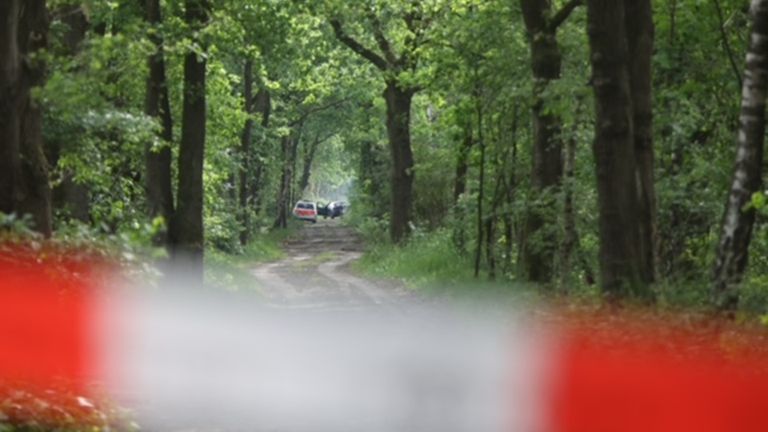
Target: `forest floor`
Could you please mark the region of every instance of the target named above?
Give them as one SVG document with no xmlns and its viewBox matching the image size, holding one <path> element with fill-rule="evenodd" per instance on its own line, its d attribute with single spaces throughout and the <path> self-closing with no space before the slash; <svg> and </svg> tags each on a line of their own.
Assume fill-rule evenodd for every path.
<svg viewBox="0 0 768 432">
<path fill-rule="evenodd" d="M 260 282 L 260 290 L 268 304 L 276 308 L 323 310 L 350 310 L 374 307 L 395 308 L 415 302 L 419 303 L 419 296 L 399 282 L 391 280 L 364 278 L 350 270 L 350 264 L 361 257 L 365 249 L 364 242 L 354 229 L 343 225 L 339 219 L 333 220 L 320 220 L 315 224 L 308 223 L 293 236 L 284 242 L 285 257 L 277 261 L 255 265 L 249 272 Z"/>
</svg>

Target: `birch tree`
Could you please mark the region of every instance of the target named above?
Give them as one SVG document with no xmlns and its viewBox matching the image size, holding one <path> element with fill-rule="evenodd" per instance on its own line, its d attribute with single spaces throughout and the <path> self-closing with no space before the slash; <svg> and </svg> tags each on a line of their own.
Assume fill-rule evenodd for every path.
<svg viewBox="0 0 768 432">
<path fill-rule="evenodd" d="M 722 221 L 713 274 L 713 288 L 716 303 L 720 309 L 733 310 L 738 304 L 738 292 L 736 288 L 743 277 L 748 261 L 749 249 L 755 217 L 755 209 L 749 206 L 753 194 L 760 190 L 761 184 L 765 127 L 766 95 L 768 91 L 768 0 L 752 0 L 751 11 L 753 25 L 744 73 L 738 136 L 736 142 L 735 167 Z"/>
</svg>

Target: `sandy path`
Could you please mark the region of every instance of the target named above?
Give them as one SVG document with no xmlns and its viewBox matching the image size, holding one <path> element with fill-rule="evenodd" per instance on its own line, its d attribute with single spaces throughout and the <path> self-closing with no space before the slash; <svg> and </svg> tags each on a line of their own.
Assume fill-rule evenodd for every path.
<svg viewBox="0 0 768 432">
<path fill-rule="evenodd" d="M 252 273 L 261 284 L 261 290 L 270 305 L 278 308 L 320 310 L 349 310 L 376 307 L 397 308 L 407 300 L 413 300 L 413 295 L 401 285 L 391 281 L 376 281 L 362 278 L 349 271 L 349 264 L 360 257 L 364 249 L 363 242 L 353 229 L 342 225 L 336 220 L 321 220 L 316 224 L 308 224 L 283 245 L 288 255 L 280 261 L 259 265 L 252 269 Z"/>
</svg>

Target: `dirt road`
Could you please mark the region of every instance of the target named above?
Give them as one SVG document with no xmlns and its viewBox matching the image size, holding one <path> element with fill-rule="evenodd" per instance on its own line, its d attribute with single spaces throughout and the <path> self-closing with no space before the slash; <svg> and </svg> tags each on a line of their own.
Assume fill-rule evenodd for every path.
<svg viewBox="0 0 768 432">
<path fill-rule="evenodd" d="M 361 256 L 364 250 L 362 239 L 350 228 L 341 224 L 340 220 L 320 220 L 315 224 L 307 224 L 292 238 L 284 244 L 287 256 L 280 261 L 259 265 L 253 269 L 252 273 L 260 283 L 262 292 L 270 305 L 279 308 L 319 310 L 350 310 L 374 307 L 392 308 L 414 299 L 413 294 L 396 282 L 365 279 L 355 275 L 350 269 L 350 264 Z"/>
<path fill-rule="evenodd" d="M 128 375 L 132 398 L 126 406 L 138 407 L 140 423 L 148 430 L 174 432 L 469 432 L 498 431 L 505 398 L 499 383 L 506 379 L 503 350 L 510 333 L 491 316 L 449 308 L 429 296 L 417 294 L 397 282 L 371 279 L 355 274 L 349 265 L 363 254 L 363 243 L 353 230 L 336 221 L 324 221 L 306 225 L 284 244 L 287 257 L 275 262 L 256 265 L 252 270 L 264 299 L 223 296 L 159 298 L 146 314 L 146 331 L 137 338 L 141 350 L 121 357 L 129 367 Z"/>
</svg>

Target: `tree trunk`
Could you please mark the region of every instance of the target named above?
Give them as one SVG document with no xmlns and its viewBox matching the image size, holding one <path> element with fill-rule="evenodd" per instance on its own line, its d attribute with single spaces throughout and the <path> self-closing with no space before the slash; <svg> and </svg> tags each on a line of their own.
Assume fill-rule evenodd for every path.
<svg viewBox="0 0 768 432">
<path fill-rule="evenodd" d="M 572 282 L 571 275 L 573 268 L 572 263 L 573 253 L 578 243 L 578 236 L 576 228 L 576 220 L 573 202 L 573 191 L 575 179 L 574 171 L 575 163 L 576 137 L 571 137 L 567 142 L 565 152 L 564 173 L 565 179 L 563 187 L 564 191 L 563 204 L 563 242 L 561 251 L 562 255 L 560 266 L 561 280 L 561 284 L 564 290 L 568 291 Z"/>
<path fill-rule="evenodd" d="M 202 283 L 203 237 L 203 167 L 206 127 L 206 59 L 194 52 L 190 52 L 185 55 L 181 145 L 179 152 L 179 173 L 177 210 L 174 216 L 172 229 L 173 239 L 173 254 L 176 261 L 190 266 L 186 273 L 192 283 Z M 200 30 L 208 20 L 209 6 L 207 0 L 186 0 L 185 20 L 192 30 Z"/>
<path fill-rule="evenodd" d="M 41 59 L 32 58 L 34 53 L 46 48 L 49 22 L 44 0 L 11 0 L 0 3 L 0 17 L 3 21 L 0 32 L 0 211 L 7 213 L 27 214 L 31 216 L 35 230 L 49 237 L 52 229 L 51 202 L 47 162 L 43 153 L 42 122 L 42 112 L 31 94 L 31 88 L 43 85 L 45 76 L 45 66 Z"/>
<path fill-rule="evenodd" d="M 149 72 L 146 86 L 145 113 L 158 120 L 162 127 L 159 138 L 162 142 L 162 147 L 158 149 L 153 149 L 150 142 L 146 147 L 145 152 L 147 198 L 149 207 L 150 217 L 163 216 L 168 224 L 171 220 L 174 212 L 171 166 L 171 145 L 173 141 L 173 128 L 165 69 L 164 48 L 164 40 L 160 30 L 162 22 L 160 0 L 145 0 L 145 19 L 152 26 L 154 31 L 149 36 L 154 46 L 155 52 L 148 57 L 148 66 Z"/>
<path fill-rule="evenodd" d="M 506 203 L 509 209 L 513 205 L 517 186 L 517 172 L 518 140 L 517 142 L 519 119 L 519 108 L 517 102 L 513 107 L 513 114 L 510 135 L 511 156 L 509 173 L 505 180 L 504 186 Z M 517 238 L 515 224 L 510 210 L 505 210 L 503 216 L 505 231 L 505 248 L 504 271 L 508 272 L 511 270 L 513 262 L 513 239 Z"/>
<path fill-rule="evenodd" d="M 288 217 L 293 198 L 292 196 L 292 187 L 294 180 L 295 161 L 299 142 L 303 131 L 303 122 L 298 125 L 297 130 L 293 130 L 286 136 L 281 139 L 281 152 L 282 168 L 280 185 L 278 190 L 277 205 L 277 215 L 274 224 L 274 228 L 287 228 Z"/>
<path fill-rule="evenodd" d="M 291 166 L 290 159 L 291 149 L 293 145 L 291 135 L 286 135 L 281 140 L 281 158 L 282 164 L 281 175 L 281 179 L 278 191 L 277 204 L 277 215 L 274 224 L 274 228 L 287 228 L 288 211 L 288 196 L 292 177 L 290 171 Z"/>
<path fill-rule="evenodd" d="M 254 207 L 254 213 L 259 215 L 261 208 L 261 201 L 262 194 L 261 192 L 264 169 L 264 164 L 261 159 L 268 153 L 266 136 L 262 134 L 258 142 L 258 146 L 253 163 L 253 173 L 250 177 L 249 193 L 251 202 Z M 263 88 L 255 94 L 254 111 L 261 114 L 261 121 L 260 123 L 262 131 L 268 129 L 271 110 L 271 100 L 269 91 Z"/>
<path fill-rule="evenodd" d="M 290 154 L 290 168 L 287 186 L 288 186 L 288 206 L 290 207 L 296 200 L 295 182 L 298 151 L 298 148 L 301 142 L 301 128 L 299 134 L 291 141 Z M 286 209 L 290 212 L 290 208 Z"/>
<path fill-rule="evenodd" d="M 250 234 L 250 225 L 251 203 L 249 201 L 250 194 L 248 188 L 250 184 L 248 177 L 251 173 L 253 158 L 253 120 L 252 116 L 254 104 L 252 93 L 253 91 L 253 60 L 249 57 L 245 62 L 243 73 L 243 86 L 244 110 L 248 117 L 245 122 L 241 137 L 241 143 L 239 177 L 238 185 L 239 189 L 238 194 L 239 199 L 240 231 L 239 236 L 241 245 L 245 246 L 248 243 Z"/>
<path fill-rule="evenodd" d="M 485 235 L 486 233 L 486 257 L 488 264 L 488 276 L 490 280 L 495 280 L 496 276 L 496 231 L 499 206 L 505 198 L 505 191 L 503 185 L 505 181 L 501 175 L 496 178 L 490 214 L 486 218 Z M 504 165 L 497 158 L 496 163 L 496 172 L 503 171 Z"/>
<path fill-rule="evenodd" d="M 495 280 L 496 276 L 496 268 L 495 245 L 495 217 L 492 215 L 485 219 L 486 250 L 486 257 L 488 265 L 488 276 L 489 280 Z"/>
<path fill-rule="evenodd" d="M 311 170 L 314 159 L 320 140 L 319 133 L 312 142 L 304 158 L 302 170 L 302 174 L 300 178 L 298 194 L 303 194 L 308 186 L 311 175 Z"/>
<path fill-rule="evenodd" d="M 761 182 L 765 125 L 766 96 L 768 92 L 768 0 L 752 0 L 751 7 L 753 25 L 751 41 L 747 55 L 741 106 L 740 121 L 733 179 L 725 209 L 714 268 L 713 279 L 715 300 L 721 309 L 733 311 L 738 304 L 738 292 L 736 288 L 742 279 L 747 265 L 749 248 L 755 217 L 755 208 L 746 208 L 751 201 L 752 195 L 761 190 Z"/>
<path fill-rule="evenodd" d="M 401 89 L 396 81 L 388 81 L 384 94 L 387 108 L 387 119 L 386 124 L 393 163 L 392 168 L 392 199 L 390 229 L 390 235 L 393 243 L 401 243 L 408 235 L 410 231 L 412 199 L 412 189 L 414 176 L 413 169 L 413 158 L 410 137 L 410 112 L 412 98 L 415 92 L 413 89 Z"/>
<path fill-rule="evenodd" d="M 477 204 L 477 238 L 474 269 L 474 277 L 477 278 L 479 276 L 484 229 L 483 224 L 483 210 L 485 174 L 486 144 L 483 135 L 483 114 L 479 91 L 476 91 L 476 104 L 477 126 L 478 145 L 480 150 L 479 180 Z"/>
<path fill-rule="evenodd" d="M 21 54 L 18 40 L 20 13 L 20 0 L 0 2 L 0 18 L 4 20 L 0 26 L 0 143 L 1 147 L 0 160 L 0 212 L 11 213 L 17 211 L 17 191 L 21 176 L 20 161 L 20 114 L 18 106 L 19 100 L 23 97 L 21 85 Z"/>
<path fill-rule="evenodd" d="M 633 135 L 633 118 L 628 69 L 628 49 L 625 25 L 624 2 L 613 0 L 588 0 L 588 29 L 595 96 L 596 126 L 593 148 L 596 166 L 599 215 L 601 285 L 604 295 L 611 301 L 617 301 L 624 297 L 642 294 L 644 290 L 641 282 L 642 262 L 637 245 L 638 207 L 635 157 Z"/>
<path fill-rule="evenodd" d="M 469 166 L 469 158 L 471 149 L 473 144 L 471 124 L 467 124 L 464 128 L 464 135 L 459 145 L 455 171 L 453 196 L 455 205 L 457 204 L 459 199 L 466 189 L 467 174 Z"/>
<path fill-rule="evenodd" d="M 532 113 L 533 117 L 533 165 L 531 175 L 531 182 L 533 197 L 527 216 L 523 249 L 523 264 L 528 279 L 535 282 L 544 283 L 550 282 L 553 276 L 557 239 L 555 230 L 548 228 L 557 223 L 556 214 L 553 210 L 555 202 L 555 193 L 562 182 L 562 142 L 560 138 L 561 122 L 560 116 L 547 109 L 544 98 L 547 89 L 552 82 L 560 78 L 561 70 L 561 56 L 556 37 L 556 27 L 550 23 L 551 4 L 549 0 L 521 0 L 524 20 L 528 32 L 531 52 L 531 63 L 534 81 Z"/>
<path fill-rule="evenodd" d="M 651 284 L 656 278 L 657 249 L 656 196 L 654 182 L 654 164 L 652 98 L 652 60 L 654 40 L 654 29 L 651 0 L 624 0 L 626 16 L 626 29 L 629 58 L 629 77 L 633 114 L 633 129 L 638 192 L 638 247 L 642 262 L 641 275 L 644 283 Z"/>
<path fill-rule="evenodd" d="M 457 249 L 462 253 L 466 253 L 465 224 L 465 208 L 459 204 L 459 200 L 466 190 L 467 175 L 469 168 L 469 160 L 471 149 L 473 145 L 471 122 L 467 122 L 464 128 L 464 135 L 459 145 L 455 171 L 453 196 L 454 210 L 454 216 L 455 220 L 454 225 L 453 241 Z"/>
</svg>

